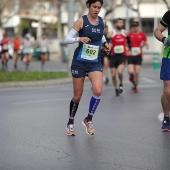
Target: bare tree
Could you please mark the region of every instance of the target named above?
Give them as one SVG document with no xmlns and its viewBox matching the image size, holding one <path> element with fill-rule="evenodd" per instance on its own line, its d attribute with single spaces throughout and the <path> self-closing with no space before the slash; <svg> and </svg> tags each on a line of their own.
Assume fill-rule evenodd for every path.
<svg viewBox="0 0 170 170">
<path fill-rule="evenodd" d="M 104 7 L 106 11 L 105 16 L 106 16 L 113 11 L 116 6 L 115 3 L 116 5 L 115 0 L 105 0 L 103 6 Z M 87 1 L 84 0 L 78 0 L 79 3 L 80 1 L 80 8 L 79 6 L 78 11 L 79 17 L 82 16 L 85 11 L 87 7 L 85 2 Z"/>
<path fill-rule="evenodd" d="M 0 3 L 0 29 L 2 29 L 3 24 L 7 23 L 9 19 L 18 13 L 17 2 L 17 0 L 12 0 L 14 1 L 8 0 L 1 0 Z"/>
<path fill-rule="evenodd" d="M 170 7 L 167 0 L 163 0 L 163 1 L 165 4 L 168 10 L 170 10 Z"/>
<path fill-rule="evenodd" d="M 131 2 L 130 4 L 129 0 L 123 0 L 122 3 L 123 4 L 129 9 L 137 13 L 139 24 L 140 22 L 140 29 L 142 29 L 141 24 L 141 17 L 139 7 L 142 1 L 143 0 L 137 0 L 135 1 L 136 5 L 136 8 L 134 8 L 134 3 Z M 129 29 L 129 20 L 128 16 L 127 15 L 126 22 L 126 27 L 128 27 L 127 29 Z"/>
<path fill-rule="evenodd" d="M 106 12 L 105 17 L 112 12 L 113 12 L 113 11 L 116 7 L 121 6 L 115 2 L 117 1 L 115 0 L 106 0 L 103 5 L 103 6 L 106 10 Z"/>
<path fill-rule="evenodd" d="M 56 6 L 58 10 L 57 11 L 57 15 L 58 19 L 57 22 L 57 36 L 60 40 L 62 37 L 62 27 L 60 17 L 61 19 L 61 7 L 63 2 L 61 1 L 63 0 L 57 0 L 57 2 Z"/>
</svg>

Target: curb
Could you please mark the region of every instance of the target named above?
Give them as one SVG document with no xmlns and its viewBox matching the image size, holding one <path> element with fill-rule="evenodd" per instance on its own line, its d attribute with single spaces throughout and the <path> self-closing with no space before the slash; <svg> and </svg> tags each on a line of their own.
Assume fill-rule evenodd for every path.
<svg viewBox="0 0 170 170">
<path fill-rule="evenodd" d="M 65 84 L 72 83 L 72 78 L 63 78 L 65 79 L 61 79 L 47 80 L 32 81 L 26 82 L 8 82 L 0 83 L 0 88 L 4 88 L 19 87 L 30 87 L 45 86 L 56 85 L 60 85 Z"/>
</svg>

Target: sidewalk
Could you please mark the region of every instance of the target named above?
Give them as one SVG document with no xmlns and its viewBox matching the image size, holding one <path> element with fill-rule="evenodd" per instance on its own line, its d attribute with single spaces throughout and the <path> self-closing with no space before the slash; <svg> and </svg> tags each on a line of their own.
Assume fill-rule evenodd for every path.
<svg viewBox="0 0 170 170">
<path fill-rule="evenodd" d="M 5 88 L 20 87 L 30 87 L 43 86 L 58 85 L 70 83 L 72 82 L 72 78 L 65 78 L 63 79 L 44 80 L 40 81 L 23 82 L 10 82 L 0 83 L 0 88 Z"/>
</svg>

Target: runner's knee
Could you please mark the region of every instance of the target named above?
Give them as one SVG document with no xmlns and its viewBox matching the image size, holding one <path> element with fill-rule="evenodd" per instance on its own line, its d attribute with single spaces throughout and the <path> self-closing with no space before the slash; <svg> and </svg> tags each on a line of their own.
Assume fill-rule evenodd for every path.
<svg viewBox="0 0 170 170">
<path fill-rule="evenodd" d="M 80 101 L 81 97 L 82 97 L 82 93 L 76 93 L 75 95 L 74 93 L 73 99 L 76 101 Z"/>
<path fill-rule="evenodd" d="M 128 69 L 128 72 L 131 76 L 133 74 L 133 70 L 132 69 Z"/>
<path fill-rule="evenodd" d="M 112 75 L 112 79 L 115 80 L 116 78 L 116 76 L 114 75 Z"/>
<path fill-rule="evenodd" d="M 121 76 L 123 75 L 123 72 L 118 72 L 118 75 Z"/>
<path fill-rule="evenodd" d="M 135 70 L 135 74 L 138 75 L 139 75 L 140 71 L 141 70 Z"/>
<path fill-rule="evenodd" d="M 93 94 L 98 97 L 101 96 L 102 90 L 103 89 L 98 88 L 94 88 L 93 90 Z"/>
<path fill-rule="evenodd" d="M 164 88 L 164 93 L 163 94 L 170 97 L 170 87 L 166 86 L 168 87 Z"/>
<path fill-rule="evenodd" d="M 116 77 L 117 76 L 112 76 L 112 80 L 114 84 L 115 83 L 117 82 Z"/>
</svg>

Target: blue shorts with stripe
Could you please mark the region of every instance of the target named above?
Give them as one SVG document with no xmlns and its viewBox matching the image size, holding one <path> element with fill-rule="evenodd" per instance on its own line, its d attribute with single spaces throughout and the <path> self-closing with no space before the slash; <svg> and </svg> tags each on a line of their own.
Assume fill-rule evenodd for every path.
<svg viewBox="0 0 170 170">
<path fill-rule="evenodd" d="M 160 79 L 166 81 L 166 80 L 170 80 L 170 59 L 166 58 L 162 58 L 162 62 L 160 74 Z"/>
<path fill-rule="evenodd" d="M 88 73 L 96 71 L 98 71 L 102 72 L 103 70 L 102 71 L 102 66 L 101 62 L 86 62 L 78 60 L 76 62 L 74 61 L 72 62 L 71 69 L 72 76 L 75 78 L 79 78 L 84 77 L 88 75 Z"/>
</svg>

